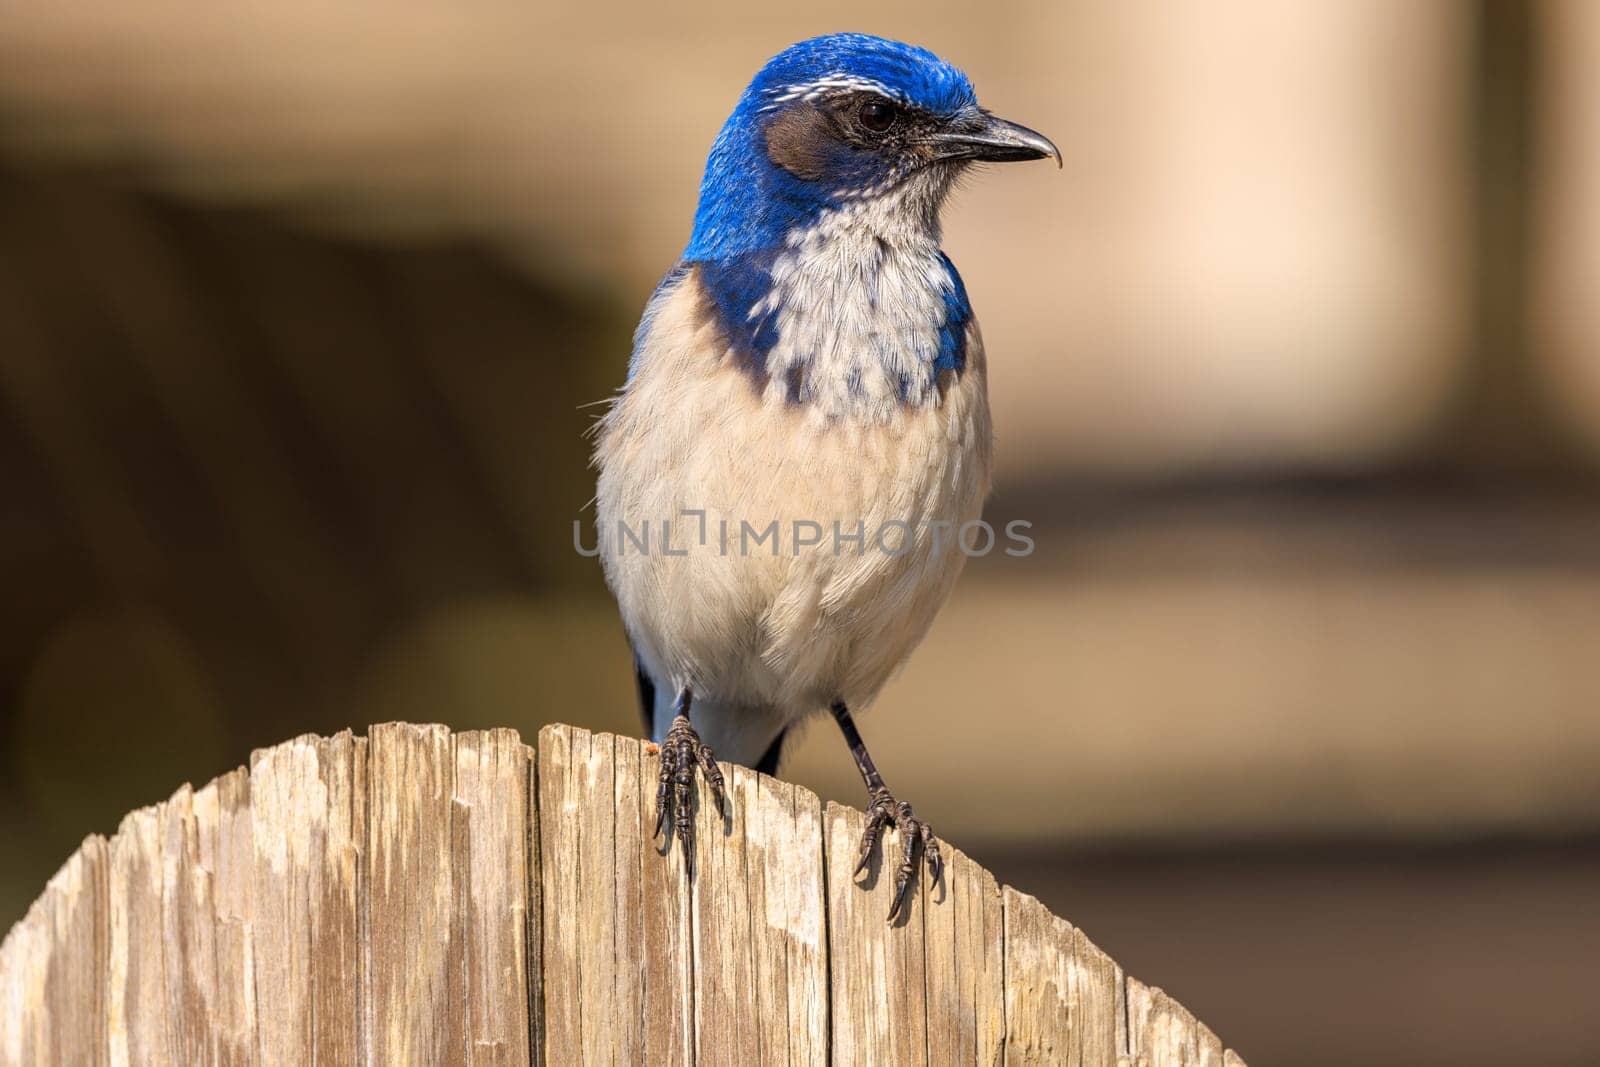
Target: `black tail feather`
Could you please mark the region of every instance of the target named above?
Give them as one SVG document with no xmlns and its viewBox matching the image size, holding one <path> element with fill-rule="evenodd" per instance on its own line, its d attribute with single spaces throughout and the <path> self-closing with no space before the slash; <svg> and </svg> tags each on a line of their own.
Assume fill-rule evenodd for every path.
<svg viewBox="0 0 1600 1067">
<path fill-rule="evenodd" d="M 636 684 L 639 697 L 644 736 L 648 739 L 654 737 L 654 708 L 657 689 L 654 681 L 641 661 L 636 656 L 635 661 Z M 776 775 L 787 733 L 786 729 L 778 735 L 766 751 L 754 765 L 754 770 L 769 775 Z"/>
<path fill-rule="evenodd" d="M 754 769 L 761 773 L 775 776 L 781 758 L 782 750 L 787 734 L 787 729 L 779 734 L 765 753 L 754 765 Z"/>
<path fill-rule="evenodd" d="M 655 683 L 646 670 L 641 660 L 636 657 L 635 662 L 637 687 L 640 700 L 644 736 L 648 739 L 654 737 L 654 707 L 656 691 Z"/>
</svg>

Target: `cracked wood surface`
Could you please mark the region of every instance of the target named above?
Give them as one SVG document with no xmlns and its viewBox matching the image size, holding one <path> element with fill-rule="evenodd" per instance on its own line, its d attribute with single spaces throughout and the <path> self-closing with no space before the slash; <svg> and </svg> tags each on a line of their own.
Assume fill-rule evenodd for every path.
<svg viewBox="0 0 1600 1067">
<path fill-rule="evenodd" d="M 1081 932 L 947 844 L 943 881 L 919 884 L 903 916 L 885 924 L 891 889 L 881 854 L 858 876 L 852 870 L 864 815 L 743 767 L 725 766 L 732 809 L 724 820 L 697 785 L 693 850 L 671 836 L 652 837 L 657 754 L 641 741 L 557 725 L 541 730 L 536 751 L 511 730 L 453 733 L 438 725 L 379 724 L 366 736 L 302 737 L 256 753 L 245 768 L 126 816 L 113 838 L 88 837 L 0 946 L 0 1067 L 66 1064 L 975 1064 L 1061 1064 L 1070 1067 L 1243 1067 L 1243 1061 L 1169 994 L 1129 977 Z"/>
</svg>

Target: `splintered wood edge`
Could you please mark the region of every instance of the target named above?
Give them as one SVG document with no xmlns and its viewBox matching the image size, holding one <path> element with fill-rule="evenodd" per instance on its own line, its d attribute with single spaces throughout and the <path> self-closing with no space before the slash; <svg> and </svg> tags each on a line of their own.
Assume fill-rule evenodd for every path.
<svg viewBox="0 0 1600 1067">
<path fill-rule="evenodd" d="M 543 896 L 541 819 L 558 818 L 539 803 L 561 794 L 567 782 L 540 781 L 540 752 L 510 729 L 453 732 L 437 724 L 382 723 L 369 727 L 366 737 L 304 735 L 252 753 L 250 762 L 193 791 L 186 783 L 164 802 L 130 812 L 111 836 L 89 835 L 0 942 L 0 1067 L 38 1060 L 48 1048 L 96 1059 L 151 1042 L 178 1052 L 195 1033 L 182 1017 L 165 1020 L 164 1009 L 217 1012 L 212 1034 L 219 1052 L 252 1050 L 263 1035 L 253 985 L 264 960 L 251 944 L 255 912 L 252 842 L 252 787 L 262 775 L 308 759 L 338 770 L 338 796 L 321 798 L 344 805 L 337 841 L 341 866 L 357 848 L 356 870 L 340 880 L 355 887 L 362 1009 L 349 1031 L 369 1056 L 383 1044 L 373 1032 L 370 909 L 374 838 L 372 739 L 439 752 L 448 790 L 440 801 L 454 810 L 510 789 L 509 809 L 524 821 L 521 855 L 482 869 L 493 883 L 457 886 L 472 903 L 485 895 L 524 914 L 525 935 L 519 946 L 479 946 L 485 957 L 465 960 L 480 981 L 510 965 L 521 972 L 511 988 L 488 990 L 485 1002 L 466 1005 L 460 1026 L 510 1028 L 532 1063 L 543 1063 L 548 1021 L 544 974 L 554 926 L 546 918 Z M 1071 925 L 947 845 L 947 866 L 998 903 L 960 917 L 958 951 L 976 967 L 980 987 L 958 991 L 967 1022 L 959 1040 L 988 1059 L 1004 1048 L 1007 1062 L 1166 1067 L 1246 1067 L 1242 1058 L 1168 993 L 1133 978 Z M 846 830 L 859 830 L 863 813 L 823 802 L 811 791 L 723 764 L 730 783 L 739 774 L 820 815 L 823 925 L 834 936 L 847 925 L 875 938 L 893 935 L 874 910 L 883 891 L 866 891 L 840 873 Z M 638 740 L 552 724 L 541 729 L 538 743 L 568 750 L 577 735 L 630 756 L 630 767 L 655 766 Z M 924 878 L 913 895 L 914 950 L 923 954 L 930 887 Z M 310 812 L 310 798 L 281 795 L 259 800 L 310 818 L 326 836 L 328 812 Z M 476 839 L 469 820 L 436 847 L 458 860 Z M 162 942 L 128 944 L 130 908 L 143 915 L 139 932 L 163 931 Z M 215 969 L 216 984 L 201 988 L 179 980 L 195 969 L 196 955 Z M 914 962 L 925 998 L 942 979 L 924 970 L 946 956 L 930 954 Z M 210 931 L 182 930 L 176 903 L 213 919 Z M 87 1029 L 60 1026 L 51 1011 L 89 1010 Z M 851 1023 L 830 1010 L 826 1018 L 834 1052 Z M 1066 1028 L 1048 1035 L 1037 1028 L 1044 1010 L 1059 1011 Z M 839 963 L 829 951 L 827 996 L 836 995 Z M 479 932 L 475 915 L 451 916 L 458 929 Z M 297 917 L 316 902 L 284 900 Z M 641 781 L 641 802 L 652 804 L 653 782 Z M 999 942 L 997 961 L 984 942 L 991 930 Z M 138 1010 L 147 1001 L 161 1002 L 162 1013 Z M 58 963 L 58 946 L 79 950 Z"/>
</svg>

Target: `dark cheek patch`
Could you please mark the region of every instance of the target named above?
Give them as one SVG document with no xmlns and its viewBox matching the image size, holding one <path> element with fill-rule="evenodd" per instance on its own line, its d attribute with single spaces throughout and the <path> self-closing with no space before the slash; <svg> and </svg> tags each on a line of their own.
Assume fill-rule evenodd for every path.
<svg viewBox="0 0 1600 1067">
<path fill-rule="evenodd" d="M 802 180 L 819 181 L 828 174 L 830 161 L 838 149 L 830 117 L 820 108 L 812 104 L 799 104 L 786 108 L 765 126 L 766 152 L 772 163 Z"/>
</svg>

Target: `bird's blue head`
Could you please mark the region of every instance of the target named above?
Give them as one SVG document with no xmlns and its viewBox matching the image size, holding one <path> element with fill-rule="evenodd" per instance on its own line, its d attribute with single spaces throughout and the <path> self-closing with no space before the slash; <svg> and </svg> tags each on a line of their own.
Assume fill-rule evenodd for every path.
<svg viewBox="0 0 1600 1067">
<path fill-rule="evenodd" d="M 979 107 L 970 79 L 960 70 L 925 49 L 865 34 L 847 33 L 818 37 L 795 44 L 771 59 L 752 80 L 711 148 L 691 240 L 684 257 L 689 260 L 716 260 L 776 247 L 827 209 L 852 201 L 890 198 L 918 224 L 936 226 L 938 209 L 955 176 L 969 163 L 1060 157 L 1053 144 L 1037 133 L 993 117 Z"/>
</svg>

